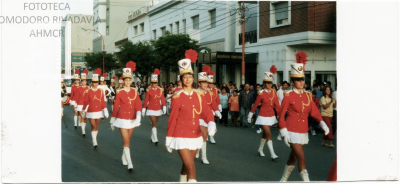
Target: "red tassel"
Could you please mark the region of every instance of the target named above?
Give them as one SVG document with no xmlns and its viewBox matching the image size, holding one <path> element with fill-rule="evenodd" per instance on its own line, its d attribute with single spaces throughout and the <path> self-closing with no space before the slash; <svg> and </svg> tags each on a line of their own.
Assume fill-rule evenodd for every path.
<svg viewBox="0 0 400 184">
<path fill-rule="evenodd" d="M 126 68 L 131 68 L 131 72 L 134 72 L 136 69 L 136 63 L 132 61 L 130 61 L 126 63 Z"/>
<path fill-rule="evenodd" d="M 196 62 L 198 58 L 198 54 L 195 50 L 189 49 L 190 50 L 186 50 L 185 54 L 185 58 L 190 59 L 192 63 L 196 63 Z"/>
<path fill-rule="evenodd" d="M 75 74 L 80 74 L 80 70 L 78 69 L 76 69 L 75 72 Z"/>
<path fill-rule="evenodd" d="M 206 65 L 203 65 L 202 68 L 202 72 L 206 72 L 208 74 L 209 73 L 211 69 L 210 66 Z"/>
<path fill-rule="evenodd" d="M 160 73 L 159 69 L 156 68 L 153 73 L 153 74 L 160 75 Z"/>
<path fill-rule="evenodd" d="M 274 74 L 276 74 L 277 70 L 276 66 L 274 65 L 272 65 L 270 69 L 270 72 Z"/>
<path fill-rule="evenodd" d="M 210 71 L 209 74 L 210 75 L 215 75 L 215 72 L 214 71 Z"/>
<path fill-rule="evenodd" d="M 88 70 L 86 69 L 84 69 L 83 74 L 84 72 L 87 76 L 88 74 Z"/>
<path fill-rule="evenodd" d="M 101 70 L 102 69 L 98 68 L 95 70 L 95 74 L 101 75 L 99 74 L 101 74 Z"/>
</svg>

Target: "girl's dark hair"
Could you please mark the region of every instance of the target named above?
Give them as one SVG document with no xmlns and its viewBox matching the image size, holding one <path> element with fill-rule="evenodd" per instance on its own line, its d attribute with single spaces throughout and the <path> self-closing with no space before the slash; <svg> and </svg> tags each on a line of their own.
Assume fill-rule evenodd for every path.
<svg viewBox="0 0 400 184">
<path fill-rule="evenodd" d="M 332 100 L 332 88 L 329 86 L 325 86 L 327 87 L 324 87 L 323 91 L 323 95 L 326 96 L 326 89 L 329 88 L 330 90 L 330 94 L 328 95 L 330 99 L 331 98 Z"/>
</svg>

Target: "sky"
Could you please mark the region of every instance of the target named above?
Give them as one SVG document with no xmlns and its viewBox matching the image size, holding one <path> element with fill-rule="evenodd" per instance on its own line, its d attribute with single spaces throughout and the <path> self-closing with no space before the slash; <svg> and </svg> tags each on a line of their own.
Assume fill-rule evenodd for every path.
<svg viewBox="0 0 400 184">
<path fill-rule="evenodd" d="M 64 17 L 68 14 L 80 14 L 89 15 L 93 15 L 93 0 L 61 0 L 61 3 L 68 3 L 70 10 L 65 10 L 61 11 L 61 15 Z"/>
</svg>

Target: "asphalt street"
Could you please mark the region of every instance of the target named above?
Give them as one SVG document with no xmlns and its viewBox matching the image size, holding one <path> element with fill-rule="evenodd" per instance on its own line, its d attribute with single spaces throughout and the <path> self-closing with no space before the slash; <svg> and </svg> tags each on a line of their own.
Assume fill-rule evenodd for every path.
<svg viewBox="0 0 400 184">
<path fill-rule="evenodd" d="M 165 139 L 168 120 L 168 115 L 161 116 L 158 122 L 158 138 L 160 142 L 157 146 L 150 141 L 151 129 L 150 119 L 146 117 L 142 118 L 141 125 L 134 130 L 131 140 L 130 148 L 134 171 L 128 173 L 127 166 L 123 166 L 121 161 L 122 149 L 122 140 L 119 129 L 111 130 L 110 125 L 110 118 L 101 119 L 99 127 L 99 132 L 97 137 L 98 149 L 93 149 L 92 145 L 89 121 L 86 127 L 86 137 L 82 137 L 80 127 L 74 130 L 73 114 L 72 107 L 65 105 L 63 121 L 59 123 L 62 127 L 62 182 L 178 182 L 182 163 L 179 154 L 175 151 L 168 153 L 165 146 Z M 261 135 L 251 128 L 229 127 L 217 124 L 216 144 L 207 143 L 207 154 L 210 165 L 203 165 L 200 158 L 195 160 L 197 178 L 197 182 L 241 182 L 280 181 L 290 150 L 283 142 L 276 140 L 278 133 L 278 128 L 272 128 L 273 146 L 279 159 L 272 161 L 266 144 L 264 148 L 265 157 L 260 157 L 257 151 L 259 146 Z M 321 133 L 316 136 L 309 136 L 310 142 L 304 148 L 306 159 L 306 165 L 311 181 L 326 181 L 328 173 L 336 154 L 336 148 L 328 148 L 321 145 L 322 139 Z M 289 178 L 289 181 L 301 181 L 297 166 Z M 111 105 L 107 105 L 110 112 Z"/>
</svg>

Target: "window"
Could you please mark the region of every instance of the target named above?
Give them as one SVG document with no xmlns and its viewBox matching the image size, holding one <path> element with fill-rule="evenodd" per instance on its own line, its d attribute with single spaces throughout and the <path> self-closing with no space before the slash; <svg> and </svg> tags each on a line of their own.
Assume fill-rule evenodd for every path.
<svg viewBox="0 0 400 184">
<path fill-rule="evenodd" d="M 183 27 L 183 34 L 186 34 L 186 19 L 184 19 L 183 21 L 182 19 Z"/>
<path fill-rule="evenodd" d="M 216 9 L 212 9 L 214 10 L 209 11 L 210 25 L 211 29 L 212 28 L 216 27 Z"/>
<path fill-rule="evenodd" d="M 169 27 L 170 32 L 173 33 L 173 24 L 170 24 Z"/>
<path fill-rule="evenodd" d="M 286 25 L 290 25 L 290 13 L 291 9 L 290 6 L 290 2 L 275 1 L 270 3 L 270 7 L 271 11 L 270 16 L 270 27 L 277 27 Z"/>
<path fill-rule="evenodd" d="M 166 27 L 162 27 L 161 30 L 161 36 L 165 36 Z"/>
<path fill-rule="evenodd" d="M 137 35 L 138 33 L 137 25 L 135 26 L 134 27 L 134 35 Z"/>
<path fill-rule="evenodd" d="M 179 29 L 179 21 L 175 23 L 176 34 L 179 34 L 180 30 Z"/>
<path fill-rule="evenodd" d="M 153 39 L 154 39 L 158 38 L 156 37 L 157 35 L 156 34 L 156 30 L 153 30 Z"/>
<path fill-rule="evenodd" d="M 199 15 L 195 15 L 197 16 L 193 16 L 192 19 L 193 24 L 191 25 L 193 25 L 192 28 L 192 29 L 197 30 L 199 29 Z"/>
<path fill-rule="evenodd" d="M 106 35 L 109 35 L 109 26 L 106 26 Z"/>
<path fill-rule="evenodd" d="M 106 19 L 110 18 L 109 17 L 109 8 L 107 8 L 106 11 Z"/>
<path fill-rule="evenodd" d="M 144 23 L 141 23 L 140 26 L 140 33 L 144 33 Z"/>
</svg>

